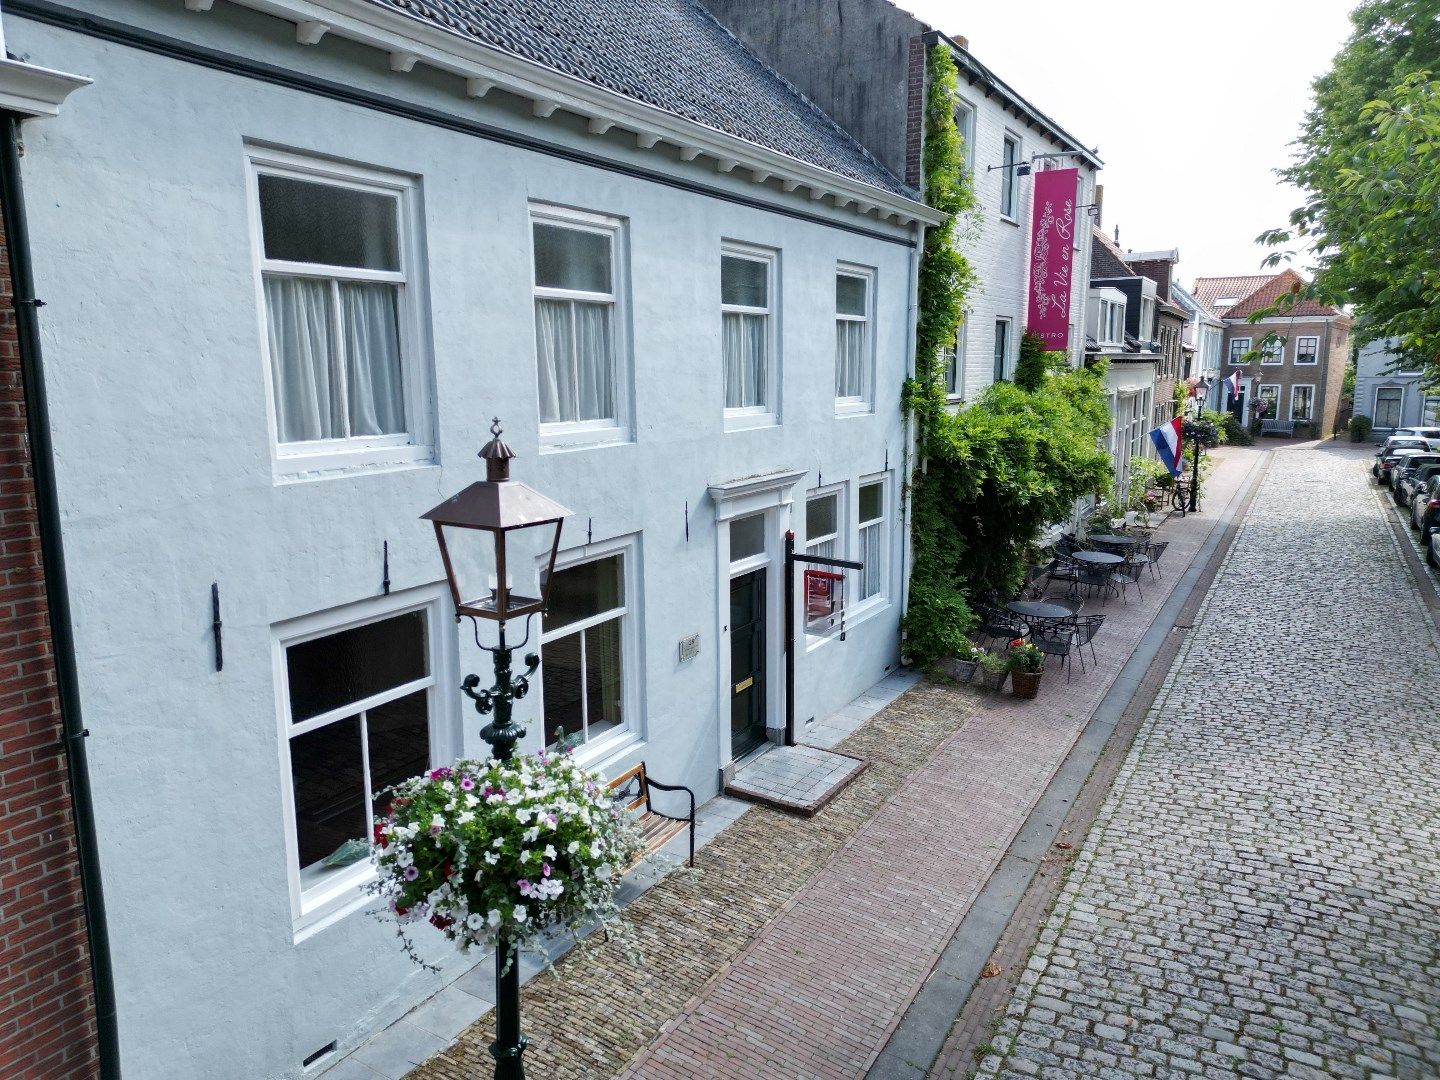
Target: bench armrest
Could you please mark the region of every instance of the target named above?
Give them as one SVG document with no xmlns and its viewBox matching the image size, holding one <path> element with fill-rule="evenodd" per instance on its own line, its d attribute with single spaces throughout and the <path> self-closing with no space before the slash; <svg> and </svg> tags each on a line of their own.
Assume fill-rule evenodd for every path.
<svg viewBox="0 0 1440 1080">
<path fill-rule="evenodd" d="M 683 818 L 674 817 L 673 815 L 660 814 L 664 817 L 670 817 L 674 820 L 684 820 L 689 822 L 693 828 L 695 818 L 696 802 L 694 792 L 685 785 L 670 785 L 655 781 L 646 775 L 646 784 L 650 787 L 669 792 L 685 792 L 689 799 L 689 813 L 687 817 Z M 654 810 L 652 805 L 651 812 L 660 813 Z"/>
</svg>

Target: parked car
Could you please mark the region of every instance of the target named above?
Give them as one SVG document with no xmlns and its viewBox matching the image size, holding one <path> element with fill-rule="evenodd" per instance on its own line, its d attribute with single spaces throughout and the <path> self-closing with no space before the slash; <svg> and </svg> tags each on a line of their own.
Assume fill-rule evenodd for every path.
<svg viewBox="0 0 1440 1080">
<path fill-rule="evenodd" d="M 1440 465 L 1440 454 L 1420 454 L 1398 461 L 1392 472 L 1391 483 L 1393 498 L 1397 506 L 1408 506 L 1412 495 L 1433 473 Z"/>
<path fill-rule="evenodd" d="M 1398 463 L 1412 457 L 1431 454 L 1428 448 L 1401 448 L 1392 451 L 1387 455 L 1381 458 L 1378 463 L 1378 474 L 1377 478 L 1382 485 L 1389 486 L 1393 470 Z"/>
<path fill-rule="evenodd" d="M 1440 569 L 1440 551 L 1436 550 L 1440 543 L 1440 527 L 1431 532 L 1425 544 L 1424 558 L 1427 564 L 1434 568 Z"/>
<path fill-rule="evenodd" d="M 1390 436 L 1381 446 L 1372 465 L 1372 474 L 1379 479 L 1380 473 L 1379 464 L 1387 456 L 1397 450 L 1408 449 L 1429 450 L 1432 446 L 1431 442 L 1417 436 Z M 1440 439 L 1433 445 L 1440 446 Z"/>
<path fill-rule="evenodd" d="M 1440 527 L 1440 469 L 1413 495 L 1411 502 L 1411 524 L 1413 529 L 1418 529 L 1422 543 L 1428 543 L 1431 532 Z"/>
<path fill-rule="evenodd" d="M 1391 431 L 1391 436 L 1411 436 L 1429 439 L 1440 439 L 1440 427 L 1413 426 L 1415 427 L 1399 427 Z"/>
</svg>

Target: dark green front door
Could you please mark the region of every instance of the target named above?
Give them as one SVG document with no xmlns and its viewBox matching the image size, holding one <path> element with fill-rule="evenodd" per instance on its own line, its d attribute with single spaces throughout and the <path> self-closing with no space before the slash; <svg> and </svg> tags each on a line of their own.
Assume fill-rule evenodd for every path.
<svg viewBox="0 0 1440 1080">
<path fill-rule="evenodd" d="M 733 758 L 738 758 L 764 741 L 766 725 L 765 718 L 765 569 L 759 569 L 732 579 L 730 605 L 731 673 L 731 752 Z"/>
</svg>

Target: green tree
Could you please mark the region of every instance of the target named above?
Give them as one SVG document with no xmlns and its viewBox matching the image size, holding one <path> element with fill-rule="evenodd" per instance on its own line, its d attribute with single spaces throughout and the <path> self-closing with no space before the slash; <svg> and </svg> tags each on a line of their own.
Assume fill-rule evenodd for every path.
<svg viewBox="0 0 1440 1080">
<path fill-rule="evenodd" d="M 1261 234 L 1261 242 L 1281 248 L 1306 240 L 1312 245 L 1316 264 L 1311 286 L 1254 315 L 1253 319 L 1284 313 L 1302 296 L 1357 308 L 1357 335 L 1363 340 L 1395 336 L 1407 361 L 1436 365 L 1440 352 L 1440 250 L 1440 103 L 1430 73 L 1440 71 L 1440 0 L 1365 0 L 1352 13 L 1352 33 L 1327 72 L 1313 83 L 1313 102 L 1297 142 L 1297 160 L 1280 174 L 1303 189 L 1306 201 L 1291 214 L 1289 227 Z M 1294 250 L 1281 250 L 1270 256 L 1271 266 L 1295 257 Z"/>
</svg>

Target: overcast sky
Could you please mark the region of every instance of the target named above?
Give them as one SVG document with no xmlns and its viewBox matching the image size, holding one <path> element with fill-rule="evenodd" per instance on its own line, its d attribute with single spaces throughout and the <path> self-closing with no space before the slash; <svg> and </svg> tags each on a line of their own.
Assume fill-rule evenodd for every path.
<svg viewBox="0 0 1440 1080">
<path fill-rule="evenodd" d="M 1121 247 L 1138 251 L 1179 247 L 1179 278 L 1188 287 L 1197 276 L 1258 273 L 1265 252 L 1252 241 L 1264 229 L 1284 226 L 1299 198 L 1295 189 L 1280 185 L 1272 171 L 1285 164 L 1309 101 L 1309 81 L 1325 70 L 1348 34 L 1352 0 L 1212 0 L 1203 6 L 1154 4 L 1153 0 L 1008 0 L 1002 3 L 959 3 L 954 0 L 896 0 L 938 30 L 968 38 L 973 54 L 1038 108 L 1098 152 L 1104 163 L 1104 228 L 1119 226 Z"/>
</svg>

